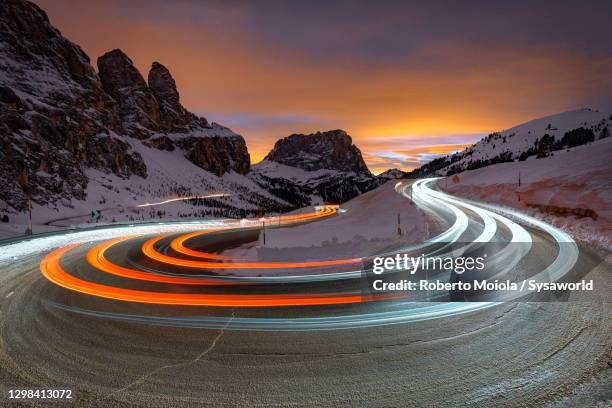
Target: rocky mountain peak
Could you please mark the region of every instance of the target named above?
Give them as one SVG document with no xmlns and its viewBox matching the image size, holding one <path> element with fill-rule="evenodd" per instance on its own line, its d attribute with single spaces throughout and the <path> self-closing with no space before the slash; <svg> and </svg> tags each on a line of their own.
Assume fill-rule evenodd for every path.
<svg viewBox="0 0 612 408">
<path fill-rule="evenodd" d="M 120 49 L 115 49 L 106 53 L 98 58 L 97 62 L 99 70 L 99 74 L 105 90 L 113 96 L 118 95 L 117 92 L 124 88 L 130 88 L 143 89 L 148 87 L 143 77 L 133 64 L 132 60 Z"/>
<path fill-rule="evenodd" d="M 131 136 L 143 139 L 148 137 L 153 133 L 146 130 L 156 131 L 160 122 L 160 113 L 157 101 L 144 79 L 131 60 L 123 51 L 116 49 L 106 53 L 98 58 L 97 63 L 101 82 L 104 89 L 118 104 L 124 131 Z"/>
<path fill-rule="evenodd" d="M 67 206 L 73 198 L 86 199 L 89 180 L 86 172 L 92 168 L 124 178 L 148 176 L 146 160 L 138 153 L 140 143 L 129 138 L 138 138 L 151 148 L 181 149 L 185 157 L 204 170 L 220 175 L 233 170 L 243 174 L 250 170 L 249 156 L 244 139 L 229 129 L 197 117 L 181 106 L 175 83 L 167 69 L 158 63 L 153 64 L 149 77 L 151 88 L 128 56 L 118 48 L 101 56 L 97 62 L 99 73 L 91 66 L 89 58 L 80 47 L 61 35 L 60 31 L 51 25 L 45 12 L 31 2 L 20 0 L 0 0 L 0 204 L 23 210 L 29 197 L 42 206 L 63 201 Z M 21 186 L 22 179 L 27 179 L 27 186 Z"/>
<path fill-rule="evenodd" d="M 352 143 L 352 139 L 345 131 L 337 129 L 309 134 L 293 134 L 278 141 L 263 161 L 255 165 L 249 176 L 255 182 L 297 207 L 301 207 L 323 202 L 332 203 L 342 203 L 376 187 L 384 181 L 372 175 L 366 165 L 359 149 Z"/>
<path fill-rule="evenodd" d="M 344 131 L 339 129 L 309 134 L 293 134 L 278 141 L 265 159 L 271 161 L 298 168 L 308 171 L 314 171 L 323 169 L 357 173 L 372 176 L 364 161 L 360 151 L 352 142 L 352 138 Z"/>
<path fill-rule="evenodd" d="M 158 62 L 153 63 L 148 75 L 148 85 L 156 99 L 159 106 L 161 119 L 162 122 L 166 128 L 174 128 L 187 125 L 191 122 L 198 119 L 184 108 L 180 103 L 179 94 L 174 80 L 170 72 L 165 66 Z"/>
<path fill-rule="evenodd" d="M 59 31 L 50 24 L 46 13 L 35 4 L 16 0 L 2 1 L 0 9 L 0 84 L 10 86 L 14 90 L 30 95 L 50 106 L 71 104 L 77 101 L 93 108 L 92 112 L 102 113 L 106 104 L 101 85 L 88 57 L 80 48 L 63 37 Z"/>
<path fill-rule="evenodd" d="M 408 173 L 396 168 L 392 168 L 394 169 L 389 169 L 384 172 L 380 173 L 377 177 L 380 179 L 384 179 L 388 180 L 395 179 L 400 179 L 408 177 Z"/>
<path fill-rule="evenodd" d="M 167 102 L 176 104 L 179 103 L 179 95 L 176 87 L 176 83 L 168 69 L 162 64 L 156 61 L 152 63 L 152 65 L 148 77 L 148 82 L 149 86 L 157 97 L 159 97 L 167 101 Z"/>
<path fill-rule="evenodd" d="M 104 169 L 125 178 L 135 174 L 146 177 L 146 167 L 139 154 L 131 150 L 130 145 L 110 134 L 109 129 L 114 129 L 118 121 L 112 99 L 104 92 L 102 85 L 87 56 L 80 47 L 62 36 L 60 32 L 50 24 L 46 13 L 33 3 L 16 0 L 3 1 L 0 10 L 0 136 L 0 200 L 17 209 L 25 207 L 27 195 L 40 204 L 76 197 L 84 198 L 88 180 L 84 170 L 88 167 Z"/>
</svg>

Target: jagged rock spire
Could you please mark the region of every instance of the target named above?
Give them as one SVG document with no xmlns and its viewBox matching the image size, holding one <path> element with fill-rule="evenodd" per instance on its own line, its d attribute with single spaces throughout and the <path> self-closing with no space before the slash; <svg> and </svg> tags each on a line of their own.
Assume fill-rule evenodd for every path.
<svg viewBox="0 0 612 408">
<path fill-rule="evenodd" d="M 165 66 L 158 62 L 153 63 L 148 75 L 148 84 L 159 105 L 160 110 L 161 120 L 166 128 L 170 128 L 187 125 L 192 121 L 196 119 L 194 115 L 187 111 L 180 103 L 179 94 L 177 90 L 176 83 L 170 72 Z"/>
<path fill-rule="evenodd" d="M 145 130 L 156 131 L 160 123 L 160 113 L 157 101 L 144 79 L 131 60 L 121 49 L 116 49 L 106 53 L 98 58 L 97 63 L 100 77 L 104 90 L 117 102 L 125 131 L 132 136 L 142 138 L 149 137 L 151 133 Z"/>
</svg>

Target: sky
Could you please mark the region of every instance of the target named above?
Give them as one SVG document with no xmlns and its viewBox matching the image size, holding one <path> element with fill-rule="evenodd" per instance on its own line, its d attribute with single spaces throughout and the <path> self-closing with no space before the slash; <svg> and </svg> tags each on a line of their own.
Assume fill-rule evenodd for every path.
<svg viewBox="0 0 612 408">
<path fill-rule="evenodd" d="M 64 35 L 81 46 L 95 64 L 97 57 L 112 49 L 122 48 L 145 77 L 154 60 L 167 66 L 177 82 L 182 104 L 193 112 L 227 126 L 245 137 L 254 164 L 262 159 L 278 139 L 291 134 L 334 129 L 346 129 L 361 150 L 370 169 L 376 174 L 389 168 L 412 169 L 441 154 L 459 150 L 494 131 L 502 130 L 538 117 L 584 107 L 612 111 L 612 1 L 402 1 L 206 1 L 120 1 L 36 0 Z"/>
</svg>

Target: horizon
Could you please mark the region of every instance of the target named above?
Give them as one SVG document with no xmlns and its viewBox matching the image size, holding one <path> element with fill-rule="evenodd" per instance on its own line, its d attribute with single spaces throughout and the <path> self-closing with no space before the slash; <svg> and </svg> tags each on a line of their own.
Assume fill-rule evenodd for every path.
<svg viewBox="0 0 612 408">
<path fill-rule="evenodd" d="M 352 136 L 370 170 L 377 174 L 394 167 L 408 172 L 436 157 L 463 149 L 490 133 L 545 116 L 586 107 L 606 111 L 612 110 L 612 47 L 604 40 L 612 35 L 612 29 L 604 21 L 611 4 L 597 1 L 585 7 L 578 2 L 551 10 L 543 5 L 528 7 L 523 4 L 485 3 L 468 10 L 452 3 L 436 2 L 425 6 L 388 3 L 378 8 L 366 3 L 333 3 L 327 8 L 271 2 L 259 7 L 240 2 L 221 4 L 178 2 L 172 4 L 105 2 L 83 4 L 67 0 L 35 2 L 46 11 L 52 24 L 87 53 L 94 67 L 97 57 L 112 49 L 121 48 L 144 75 L 154 60 L 166 65 L 177 82 L 182 104 L 189 110 L 228 127 L 245 137 L 253 164 L 263 159 L 277 140 L 290 134 L 342 129 Z M 438 15 L 442 7 L 447 14 Z"/>
</svg>

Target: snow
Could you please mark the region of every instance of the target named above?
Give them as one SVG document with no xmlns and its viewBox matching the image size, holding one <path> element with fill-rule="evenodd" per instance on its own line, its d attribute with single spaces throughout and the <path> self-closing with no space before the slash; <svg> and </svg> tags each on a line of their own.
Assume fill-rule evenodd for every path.
<svg viewBox="0 0 612 408">
<path fill-rule="evenodd" d="M 214 122 L 211 123 L 209 128 L 200 128 L 191 130 L 186 133 L 166 133 L 162 135 L 168 137 L 172 140 L 178 140 L 186 138 L 199 137 L 210 137 L 214 136 L 223 137 L 237 137 L 238 135 L 230 129 Z M 154 138 L 161 135 L 155 135 L 151 137 Z"/>
<path fill-rule="evenodd" d="M 471 161 L 490 159 L 507 151 L 513 153 L 513 158 L 517 158 L 521 153 L 534 146 L 534 142 L 546 134 L 554 136 L 556 140 L 560 140 L 566 132 L 581 127 L 597 129 L 598 125 L 603 126 L 612 124 L 612 115 L 608 112 L 601 112 L 589 109 L 581 109 L 561 113 L 533 120 L 506 130 L 492 134 L 491 138 L 487 137 L 458 154 L 465 156 L 445 169 L 457 166 L 464 168 Z M 443 169 L 440 174 L 445 174 Z M 595 136 L 598 137 L 598 131 Z"/>
<path fill-rule="evenodd" d="M 269 260 L 320 259 L 348 257 L 352 258 L 370 255 L 375 251 L 392 244 L 414 242 L 419 242 L 424 239 L 427 232 L 425 216 L 414 204 L 396 192 L 394 188 L 397 181 L 392 180 L 341 205 L 341 210 L 338 215 L 309 223 L 288 228 L 270 228 L 266 230 L 266 247 L 260 244 L 249 244 L 233 249 L 225 251 L 225 255 Z M 399 239 L 397 235 L 397 211 L 399 205 L 403 235 Z M 312 207 L 293 212 L 313 211 Z"/>
<path fill-rule="evenodd" d="M 91 210 L 101 210 L 104 222 L 120 221 L 146 220 L 158 217 L 157 210 L 163 211 L 163 219 L 178 219 L 201 211 L 206 207 L 194 206 L 188 202 L 174 202 L 159 206 L 154 206 L 143 209 L 135 206 L 149 202 L 156 202 L 183 195 L 203 196 L 213 193 L 230 193 L 228 197 L 215 199 L 232 207 L 255 211 L 259 210 L 258 199 L 263 198 L 282 205 L 289 205 L 266 191 L 247 177 L 232 171 L 219 177 L 198 167 L 185 157 L 185 152 L 179 149 L 169 152 L 149 147 L 138 140 L 113 134 L 131 145 L 133 150 L 140 153 L 147 166 L 147 178 L 133 176 L 127 179 L 95 169 L 85 170 L 89 181 L 86 191 L 87 195 L 85 200 L 72 199 L 68 201 L 57 202 L 48 206 L 33 205 L 34 232 L 46 232 L 91 222 Z M 0 223 L 0 239 L 23 234 L 27 223 L 27 216 L 24 212 L 19 214 L 0 207 L 3 213 L 8 212 L 11 224 Z"/>
<path fill-rule="evenodd" d="M 397 238 L 397 210 L 399 205 L 402 225 L 408 239 L 420 239 L 424 226 L 424 217 L 410 201 L 396 192 L 394 188 L 396 181 L 390 181 L 377 188 L 361 195 L 341 205 L 342 209 L 347 211 L 332 218 L 315 223 L 307 224 L 289 229 L 274 230 L 270 242 L 271 247 L 288 247 L 320 245 L 325 241 L 349 242 L 361 239 L 388 239 L 392 240 Z"/>
<path fill-rule="evenodd" d="M 40 252 L 48 252 L 56 248 L 75 243 L 92 242 L 123 236 L 135 234 L 159 234 L 167 232 L 172 232 L 191 231 L 195 229 L 204 229 L 217 228 L 223 225 L 223 220 L 217 219 L 204 222 L 196 222 L 168 225 L 161 223 L 157 225 L 133 225 L 118 227 L 103 228 L 91 230 L 67 232 L 63 234 L 47 236 L 37 237 L 0 246 L 0 262 L 13 262 L 21 257 L 31 255 Z"/>
<path fill-rule="evenodd" d="M 332 175 L 336 175 L 341 173 L 335 170 L 323 169 L 312 171 L 307 171 L 297 167 L 289 166 L 277 162 L 265 160 L 254 165 L 252 171 L 255 173 L 271 178 L 281 178 L 290 180 L 297 183 L 307 183 L 314 179 L 320 179 Z"/>
<path fill-rule="evenodd" d="M 389 169 L 382 173 L 377 175 L 379 178 L 388 179 L 390 180 L 403 178 L 407 176 L 407 173 L 399 169 L 395 168 L 391 169 Z"/>
<path fill-rule="evenodd" d="M 579 239 L 606 244 L 610 244 L 610 236 L 609 232 L 612 228 L 612 174 L 610 162 L 612 155 L 612 138 L 608 138 L 567 150 L 555 151 L 553 156 L 538 159 L 532 158 L 525 161 L 502 163 L 459 173 L 457 184 L 451 176 L 448 181 L 439 183 L 442 188 L 447 186 L 450 193 L 474 199 L 515 207 L 562 227 Z M 597 215 L 597 219 L 572 215 L 562 216 L 551 211 L 552 207 L 562 208 L 567 210 L 586 209 L 594 211 Z M 517 186 L 520 171 L 521 187 Z M 547 121 L 543 119 L 540 124 Z"/>
</svg>

